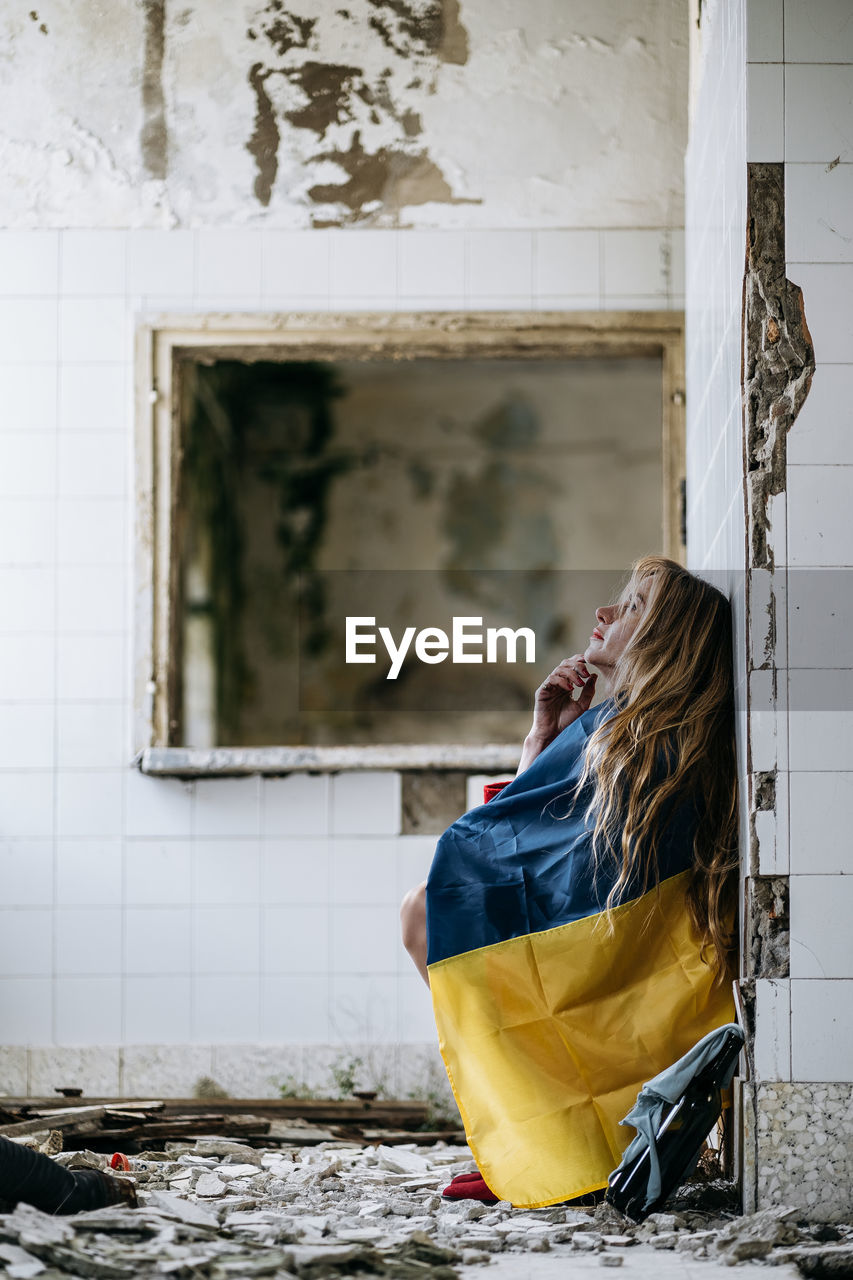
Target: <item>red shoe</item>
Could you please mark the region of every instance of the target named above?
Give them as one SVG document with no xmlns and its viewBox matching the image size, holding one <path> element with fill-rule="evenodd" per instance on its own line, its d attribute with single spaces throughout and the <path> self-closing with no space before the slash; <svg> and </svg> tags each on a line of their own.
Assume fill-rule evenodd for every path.
<svg viewBox="0 0 853 1280">
<path fill-rule="evenodd" d="M 484 1203 L 491 1204 L 497 1203 L 499 1198 L 489 1188 L 480 1174 L 474 1175 L 460 1175 L 447 1186 L 442 1193 L 442 1199 L 455 1200 L 470 1199 Z"/>
</svg>

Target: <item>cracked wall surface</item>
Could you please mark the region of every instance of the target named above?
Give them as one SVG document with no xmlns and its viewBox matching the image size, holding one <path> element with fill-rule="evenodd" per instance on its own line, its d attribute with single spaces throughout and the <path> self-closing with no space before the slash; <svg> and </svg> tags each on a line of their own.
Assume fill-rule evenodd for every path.
<svg viewBox="0 0 853 1280">
<path fill-rule="evenodd" d="M 747 169 L 747 251 L 744 290 L 744 393 L 750 569 L 774 569 L 774 554 L 768 539 L 770 498 L 783 492 L 786 485 L 786 437 L 808 394 L 815 369 L 814 349 L 806 320 L 802 290 L 785 276 L 785 208 L 784 165 L 780 163 L 751 163 Z"/>
<path fill-rule="evenodd" d="M 4 58 L 0 74 L 0 153 L 5 177 L 0 217 L 7 226 L 180 226 L 267 223 L 294 228 L 317 226 L 599 226 L 604 208 L 610 226 L 679 226 L 682 218 L 682 156 L 685 137 L 687 16 L 679 0 L 643 0 L 625 10 L 584 1 L 568 6 L 550 0 L 523 11 L 503 0 L 325 0 L 309 5 L 263 0 L 216 6 L 148 0 L 108 9 L 94 0 L 53 0 L 41 10 L 8 12 L 0 19 Z"/>
<path fill-rule="evenodd" d="M 783 163 L 750 163 L 747 167 L 747 226 L 743 316 L 743 386 L 745 481 L 747 517 L 747 613 L 750 636 L 750 671 L 768 672 L 769 682 L 762 688 L 766 701 L 752 697 L 752 714 L 775 713 L 780 694 L 778 669 L 786 665 L 780 649 L 780 588 L 775 576 L 772 499 L 785 492 L 787 481 L 786 438 L 809 392 L 815 368 L 815 357 L 801 289 L 787 278 L 785 252 L 785 187 Z M 787 876 L 763 876 L 761 842 L 776 837 L 777 768 L 757 769 L 752 758 L 750 770 L 748 877 L 746 886 L 745 967 L 748 978 L 787 978 L 790 972 Z"/>
</svg>

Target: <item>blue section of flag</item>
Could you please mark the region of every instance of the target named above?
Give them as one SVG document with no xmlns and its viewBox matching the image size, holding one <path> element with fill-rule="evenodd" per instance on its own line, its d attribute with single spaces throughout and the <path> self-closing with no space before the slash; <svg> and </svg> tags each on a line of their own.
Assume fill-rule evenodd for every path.
<svg viewBox="0 0 853 1280">
<path fill-rule="evenodd" d="M 593 818 L 585 818 L 592 786 L 576 792 L 589 735 L 617 709 L 613 699 L 608 699 L 570 724 L 536 759 L 493 800 L 466 813 L 445 832 L 439 840 L 427 884 L 428 965 L 495 943 L 569 923 L 602 912 L 616 877 L 615 864 L 608 858 L 593 876 L 592 847 Z M 658 852 L 658 879 L 663 880 L 691 867 L 696 808 L 685 802 L 667 817 Z M 646 887 L 639 883 L 627 885 L 622 902 L 638 897 Z"/>
</svg>

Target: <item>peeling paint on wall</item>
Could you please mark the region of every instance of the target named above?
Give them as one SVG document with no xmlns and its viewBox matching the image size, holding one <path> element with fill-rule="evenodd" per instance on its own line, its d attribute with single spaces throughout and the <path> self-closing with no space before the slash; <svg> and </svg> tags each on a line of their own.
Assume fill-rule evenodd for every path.
<svg viewBox="0 0 853 1280">
<path fill-rule="evenodd" d="M 257 167 L 257 175 L 254 182 L 254 193 L 259 202 L 265 207 L 269 205 L 278 167 L 278 150 L 280 135 L 273 105 L 266 90 L 265 83 L 270 72 L 265 72 L 261 63 L 255 63 L 249 72 L 249 81 L 255 94 L 257 105 L 253 132 L 247 144 L 247 149 L 254 159 Z"/>
<path fill-rule="evenodd" d="M 142 87 L 143 121 L 140 142 L 143 163 L 150 177 L 162 180 L 166 178 L 168 170 L 168 137 L 162 79 L 165 44 L 165 0 L 143 0 L 145 20 L 145 42 Z"/>
<path fill-rule="evenodd" d="M 440 228 L 673 227 L 682 226 L 688 18 L 681 0 L 639 0 L 618 12 L 593 0 L 520 6 L 500 0 L 246 0 L 244 5 L 200 5 L 197 0 L 135 0 L 104 19 L 103 0 L 51 0 L 49 14 L 24 8 L 0 14 L 5 73 L 0 78 L 0 160 L 4 171 L 0 219 L 8 227 L 353 226 Z"/>
<path fill-rule="evenodd" d="M 406 103 L 405 96 L 435 94 L 441 62 L 466 63 L 469 45 L 456 0 L 433 0 L 418 7 L 403 0 L 368 0 L 360 21 L 351 10 L 336 10 L 337 24 L 318 25 L 319 20 L 284 10 L 283 0 L 268 0 L 247 31 L 248 38 L 265 49 L 265 60 L 253 63 L 248 77 L 257 101 L 254 130 L 246 145 L 258 168 L 253 191 L 263 206 L 269 205 L 277 172 L 283 125 L 314 135 L 316 150 L 309 149 L 303 157 L 310 170 L 341 175 L 311 183 L 304 193 L 315 209 L 312 225 L 325 226 L 372 221 L 379 211 L 386 217 L 406 207 L 429 203 L 477 203 L 476 199 L 455 196 L 447 177 L 419 140 L 423 125 L 420 110 Z M 339 50 L 349 47 L 360 51 L 359 61 L 339 61 Z"/>
</svg>

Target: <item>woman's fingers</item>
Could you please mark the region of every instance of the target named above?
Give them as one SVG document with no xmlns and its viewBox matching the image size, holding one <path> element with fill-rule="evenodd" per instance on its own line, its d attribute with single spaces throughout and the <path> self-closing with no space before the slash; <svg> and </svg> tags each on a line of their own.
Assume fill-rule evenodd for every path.
<svg viewBox="0 0 853 1280">
<path fill-rule="evenodd" d="M 588 710 L 591 705 L 595 692 L 597 677 L 595 673 L 591 675 L 577 699 L 578 706 L 584 711 Z"/>
<path fill-rule="evenodd" d="M 548 679 L 559 676 L 563 676 L 569 679 L 574 687 L 583 688 L 592 675 L 587 666 L 582 654 L 577 654 L 572 657 L 564 659 Z"/>
<path fill-rule="evenodd" d="M 576 685 L 576 679 L 567 673 L 557 670 L 543 681 L 542 690 L 550 688 L 559 687 L 572 693 Z"/>
</svg>

